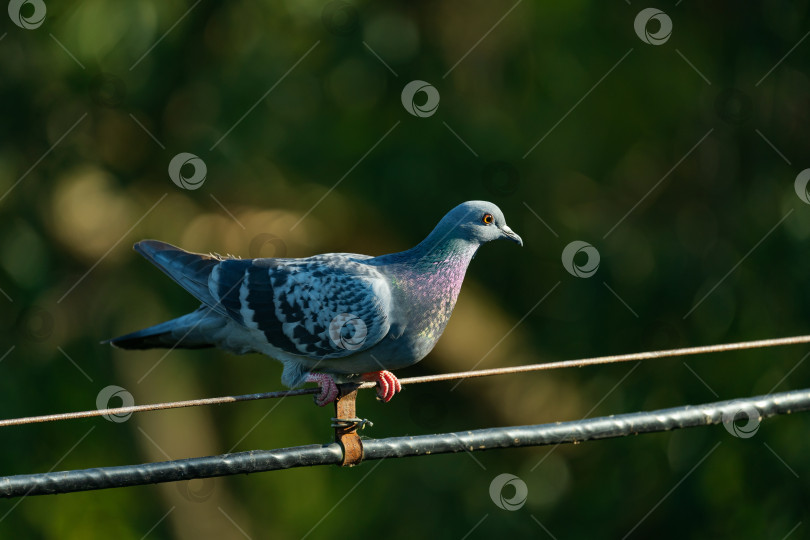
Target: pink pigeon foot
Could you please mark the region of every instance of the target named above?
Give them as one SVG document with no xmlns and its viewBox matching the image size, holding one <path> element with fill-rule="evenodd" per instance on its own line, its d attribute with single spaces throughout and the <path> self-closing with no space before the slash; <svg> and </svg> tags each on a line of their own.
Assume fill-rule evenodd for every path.
<svg viewBox="0 0 810 540">
<path fill-rule="evenodd" d="M 306 378 L 306 382 L 316 382 L 321 389 L 321 393 L 315 396 L 315 402 L 318 406 L 322 407 L 332 402 L 337 398 L 339 392 L 335 381 L 330 375 L 323 373 L 309 373 Z"/>
<path fill-rule="evenodd" d="M 362 375 L 361 379 L 365 381 L 375 382 L 377 385 L 377 392 L 378 398 L 385 402 L 389 402 L 396 393 L 401 391 L 402 387 L 399 381 L 395 375 L 389 371 L 379 371 L 367 373 Z"/>
</svg>

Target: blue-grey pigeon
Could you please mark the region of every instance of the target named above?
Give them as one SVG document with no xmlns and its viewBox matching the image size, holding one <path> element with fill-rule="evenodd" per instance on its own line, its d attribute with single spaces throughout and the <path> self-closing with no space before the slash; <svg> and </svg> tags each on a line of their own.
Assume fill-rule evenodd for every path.
<svg viewBox="0 0 810 540">
<path fill-rule="evenodd" d="M 337 383 L 357 378 L 377 382 L 379 397 L 387 403 L 402 387 L 391 371 L 417 363 L 431 351 L 445 328 L 455 304 L 469 263 L 482 244 L 502 237 L 522 245 L 522 239 L 508 227 L 498 206 L 486 201 L 468 201 L 452 209 L 420 244 L 406 251 L 374 257 L 348 253 L 332 253 L 303 258 L 268 258 L 248 259 L 191 253 L 157 240 L 143 240 L 133 247 L 203 303 L 196 311 L 152 327 L 109 340 L 112 345 L 125 349 L 218 347 L 237 354 L 259 352 L 283 362 L 282 382 L 290 388 L 314 381 L 322 388 L 315 401 L 322 406 L 337 398 Z"/>
</svg>

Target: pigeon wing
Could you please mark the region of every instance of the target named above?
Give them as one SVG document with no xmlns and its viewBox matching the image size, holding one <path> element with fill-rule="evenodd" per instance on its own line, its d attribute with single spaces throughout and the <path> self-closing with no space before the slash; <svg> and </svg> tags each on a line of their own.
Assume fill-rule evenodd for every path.
<svg viewBox="0 0 810 540">
<path fill-rule="evenodd" d="M 223 260 L 213 271 L 209 283 L 209 289 L 214 292 L 230 316 L 249 328 L 261 331 L 269 344 L 291 354 L 324 359 L 341 358 L 372 347 L 386 335 L 390 327 L 391 296 L 386 280 L 372 267 L 362 263 L 362 259 L 368 257 L 346 254 L 331 254 L 302 259 Z"/>
<path fill-rule="evenodd" d="M 321 359 L 338 359 L 368 349 L 378 343 L 390 330 L 391 295 L 387 280 L 375 268 L 362 262 L 369 256 L 350 254 L 330 254 L 301 259 L 225 259 L 207 255 L 193 254 L 161 242 L 145 241 L 136 245 L 136 249 L 211 309 L 261 333 L 269 344 L 290 354 Z"/>
</svg>

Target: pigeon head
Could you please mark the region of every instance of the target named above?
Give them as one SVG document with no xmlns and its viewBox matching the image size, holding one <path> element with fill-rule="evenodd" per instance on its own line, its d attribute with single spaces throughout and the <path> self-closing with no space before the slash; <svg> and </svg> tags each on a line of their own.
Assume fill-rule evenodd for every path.
<svg viewBox="0 0 810 540">
<path fill-rule="evenodd" d="M 480 245 L 495 240 L 503 238 L 513 241 L 522 246 L 524 241 L 507 225 L 502 212 L 495 204 L 485 201 L 468 201 L 457 206 L 445 215 L 436 228 L 449 236 L 453 232 L 455 237 Z"/>
</svg>

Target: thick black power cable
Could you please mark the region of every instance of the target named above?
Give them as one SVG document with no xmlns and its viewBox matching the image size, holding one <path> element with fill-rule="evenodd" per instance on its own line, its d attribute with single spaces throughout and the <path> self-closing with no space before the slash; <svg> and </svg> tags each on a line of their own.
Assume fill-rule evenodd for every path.
<svg viewBox="0 0 810 540">
<path fill-rule="evenodd" d="M 471 452 L 502 448 L 550 445 L 619 437 L 635 434 L 657 432 L 744 420 L 748 423 L 758 423 L 762 418 L 810 410 L 810 388 L 779 393 L 704 404 L 549 424 L 494 428 L 460 432 L 363 440 L 364 461 L 466 451 Z M 0 497 L 14 497 L 93 490 L 250 473 L 300 467 L 342 463 L 343 456 L 340 445 L 333 443 L 325 445 L 313 445 L 271 450 L 261 450 L 154 463 L 2 477 L 0 481 Z M 742 437 L 751 433 L 743 431 Z"/>
</svg>

